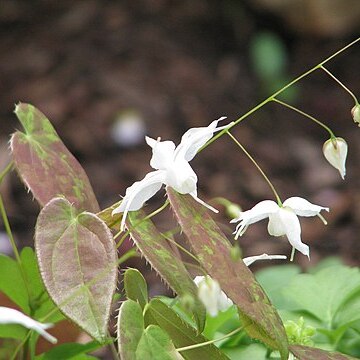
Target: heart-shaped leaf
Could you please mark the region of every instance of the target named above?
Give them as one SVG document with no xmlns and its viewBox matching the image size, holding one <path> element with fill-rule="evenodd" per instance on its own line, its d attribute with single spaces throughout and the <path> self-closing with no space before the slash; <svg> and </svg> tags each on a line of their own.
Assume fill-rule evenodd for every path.
<svg viewBox="0 0 360 360">
<path fill-rule="evenodd" d="M 15 113 L 23 126 L 26 133 L 17 131 L 12 135 L 10 145 L 16 167 L 24 183 L 31 191 L 38 202 L 43 206 L 53 198 L 60 195 L 64 196 L 78 209 L 90 211 L 95 213 L 99 211 L 99 207 L 88 178 L 84 170 L 75 158 L 68 150 L 60 139 L 55 130 L 46 116 L 33 106 L 29 104 L 20 103 L 16 106 Z"/>
<path fill-rule="evenodd" d="M 252 273 L 241 259 L 234 261 L 230 254 L 231 246 L 228 240 L 207 212 L 205 208 L 197 202 L 189 195 L 181 195 L 171 188 L 167 187 L 168 198 L 181 227 L 186 235 L 193 250 L 201 264 L 211 277 L 218 281 L 222 289 L 227 295 L 240 309 L 240 316 L 244 326 L 249 335 L 262 341 L 270 347 L 280 351 L 282 359 L 288 359 L 288 345 L 284 327 L 278 314 Z"/>
<path fill-rule="evenodd" d="M 125 270 L 124 277 L 124 285 L 126 296 L 127 298 L 138 302 L 143 310 L 148 301 L 148 294 L 147 285 L 145 280 L 141 273 L 136 269 L 130 269 Z"/>
<path fill-rule="evenodd" d="M 175 311 L 158 299 L 152 299 L 146 307 L 144 316 L 146 325 L 154 324 L 159 326 L 164 330 L 165 330 L 170 337 L 177 348 L 184 347 L 191 345 L 202 343 L 208 340 L 200 334 L 197 334 L 194 328 L 179 317 L 179 316 Z M 198 360 L 202 359 L 211 360 L 228 360 L 228 357 L 224 354 L 213 344 L 208 344 L 208 345 L 185 351 L 181 353 L 185 360 Z"/>
<path fill-rule="evenodd" d="M 174 346 L 171 340 L 167 334 L 159 327 L 155 325 L 149 325 L 144 332 L 141 338 L 136 351 L 136 360 L 150 359 L 155 360 L 183 360 L 184 358 L 176 351 Z"/>
<path fill-rule="evenodd" d="M 76 209 L 65 198 L 53 198 L 41 211 L 36 224 L 35 241 L 36 252 L 42 277 L 48 292 L 61 311 L 97 340 L 102 343 L 106 337 L 107 326 L 112 298 L 116 286 L 117 270 L 117 256 L 111 232 L 102 220 L 92 213 L 85 212 L 78 214 Z"/>
<path fill-rule="evenodd" d="M 305 346 L 301 345 L 291 345 L 290 347 L 290 351 L 295 355 L 297 359 L 302 360 L 355 360 L 355 358 L 348 355 L 346 355 L 336 352 L 331 352 L 315 348 Z"/>
<path fill-rule="evenodd" d="M 134 211 L 129 213 L 126 223 L 132 238 L 146 259 L 174 291 L 180 296 L 191 296 L 194 300 L 194 306 L 192 307 L 193 315 L 199 331 L 202 332 L 205 322 L 205 310 L 203 306 L 197 298 L 197 288 L 186 268 L 181 260 L 176 254 L 162 234 L 157 229 L 150 219 L 145 219 L 146 215 L 141 211 Z"/>
<path fill-rule="evenodd" d="M 143 334 L 144 330 L 144 320 L 141 306 L 136 302 L 132 300 L 127 300 L 123 302 L 119 310 L 117 329 L 118 347 L 120 356 L 122 360 L 131 360 L 135 359 L 136 355 L 136 351 L 139 342 Z"/>
</svg>

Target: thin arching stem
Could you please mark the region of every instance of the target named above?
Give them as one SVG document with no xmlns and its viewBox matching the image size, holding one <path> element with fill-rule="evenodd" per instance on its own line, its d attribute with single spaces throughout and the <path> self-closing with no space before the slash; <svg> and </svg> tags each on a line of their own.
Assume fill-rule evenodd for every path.
<svg viewBox="0 0 360 360">
<path fill-rule="evenodd" d="M 209 345 L 214 343 L 228 338 L 234 335 L 243 330 L 243 327 L 239 327 L 231 332 L 219 338 L 212 340 L 196 344 L 176 349 L 179 352 L 190 350 L 201 347 Z"/>
<path fill-rule="evenodd" d="M 221 131 L 211 138 L 199 151 L 200 152 L 226 133 L 232 128 L 247 118 L 265 105 L 271 101 L 276 97 L 295 84 L 312 73 L 320 68 L 325 64 L 355 44 L 360 41 L 360 37 L 359 37 L 353 41 L 342 48 L 318 64 L 302 74 L 271 95 L 267 98 L 244 114 L 225 129 Z"/>
<path fill-rule="evenodd" d="M 278 99 L 274 98 L 271 100 L 300 114 L 305 117 L 306 117 L 325 129 L 330 135 L 330 138 L 335 138 L 335 136 L 332 130 L 326 125 L 314 117 L 299 109 Z"/>
<path fill-rule="evenodd" d="M 356 106 L 357 104 L 358 106 L 359 102 L 354 93 L 347 87 L 337 78 L 326 68 L 324 66 L 320 66 L 321 69 L 326 73 L 335 81 L 352 97 L 355 103 Z"/>
<path fill-rule="evenodd" d="M 229 136 L 235 143 L 240 148 L 256 167 L 263 177 L 268 184 L 274 194 L 278 204 L 281 208 L 282 204 L 282 201 L 275 188 L 267 176 L 256 161 L 244 147 L 229 131 L 227 133 Z"/>
</svg>

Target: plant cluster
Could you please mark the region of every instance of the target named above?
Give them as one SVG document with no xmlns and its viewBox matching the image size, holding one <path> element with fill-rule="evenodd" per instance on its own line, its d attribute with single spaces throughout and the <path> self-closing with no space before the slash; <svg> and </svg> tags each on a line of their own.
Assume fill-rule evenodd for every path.
<svg viewBox="0 0 360 360">
<path fill-rule="evenodd" d="M 328 62 L 357 42 L 358 38 L 285 86 L 235 121 L 223 124 L 225 117 L 214 121 L 207 126 L 189 129 L 178 143 L 145 137 L 152 151 L 150 166 L 154 169 L 129 187 L 121 201 L 101 211 L 85 171 L 65 146 L 46 116 L 30 104 L 19 103 L 14 110 L 25 131 L 17 131 L 11 136 L 10 147 L 13 160 L 0 174 L 0 184 L 9 172 L 15 169 L 26 186 L 41 206 L 35 229 L 35 252 L 29 248 L 18 250 L 13 237 L 3 201 L 0 194 L 0 211 L 16 259 L 0 254 L 0 290 L 12 300 L 21 311 L 0 306 L 0 337 L 8 340 L 0 351 L 0 357 L 14 359 L 19 357 L 37 359 L 93 359 L 88 353 L 105 345 L 110 345 L 114 357 L 125 360 L 264 359 L 345 359 L 360 355 L 360 273 L 358 268 L 349 268 L 336 261 L 322 263 L 304 275 L 296 265 L 274 266 L 254 275 L 248 267 L 255 261 L 279 259 L 285 260 L 288 256 L 262 254 L 243 258 L 236 240 L 244 234 L 250 224 L 269 218 L 268 231 L 271 236 L 286 236 L 292 248 L 291 262 L 296 250 L 310 258 L 309 246 L 302 241 L 299 217 L 317 216 L 326 224 L 323 214 L 329 207 L 313 204 L 302 197 L 294 196 L 283 201 L 267 175 L 230 130 L 266 104 L 273 102 L 299 113 L 324 128 L 330 136 L 323 146 L 324 157 L 345 179 L 348 144 L 322 122 L 303 111 L 281 100 L 281 93 L 316 70 L 321 70 L 333 79 L 353 97 L 355 103 L 351 113 L 354 120 L 360 127 L 360 105 L 355 95 L 325 67 Z M 264 200 L 245 212 L 225 199 L 221 200 L 236 223 L 231 241 L 225 236 L 208 211 L 217 212 L 215 208 L 199 198 L 197 190 L 198 177 L 189 162 L 222 135 L 228 136 L 255 165 L 273 192 L 275 200 Z M 139 252 L 177 296 L 173 299 L 161 297 L 149 299 L 146 282 L 138 270 L 128 268 L 124 273 L 124 299 L 119 306 L 115 339 L 109 332 L 108 323 L 112 307 L 118 297 L 116 293 L 118 268 L 126 260 Z M 57 339 L 48 332 L 50 326 L 66 318 L 74 322 L 95 340 L 86 344 L 61 344 L 42 354 L 36 355 L 36 344 L 40 335 L 54 344 Z M 159 231 L 152 217 L 170 206 L 178 225 L 175 229 Z M 141 208 L 165 184 L 167 199 L 160 208 L 149 214 Z M 180 245 L 176 237 L 182 231 L 185 235 L 191 250 Z M 122 245 L 129 236 L 136 246 L 124 253 Z M 191 263 L 184 261 L 183 253 L 192 259 Z"/>
</svg>

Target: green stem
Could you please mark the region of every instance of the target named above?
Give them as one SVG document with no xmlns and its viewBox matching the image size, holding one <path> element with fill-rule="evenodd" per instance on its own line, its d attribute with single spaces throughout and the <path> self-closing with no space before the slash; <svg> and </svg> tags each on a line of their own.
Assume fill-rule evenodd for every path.
<svg viewBox="0 0 360 360">
<path fill-rule="evenodd" d="M 255 166 L 268 184 L 274 194 L 276 199 L 279 206 L 282 207 L 282 202 L 275 188 L 267 176 L 261 168 L 256 161 L 244 147 L 229 131 L 227 133 L 231 139 L 235 142 L 251 161 Z"/>
<path fill-rule="evenodd" d="M 225 129 L 221 131 L 211 138 L 198 152 L 202 151 L 204 149 L 208 146 L 213 142 L 222 136 L 235 126 L 255 112 L 271 101 L 277 96 L 284 92 L 287 89 L 293 85 L 309 75 L 337 56 L 352 46 L 359 41 L 360 41 L 360 37 L 359 37 L 353 41 L 336 52 L 318 64 L 302 74 L 274 93 L 257 105 L 243 115 L 235 121 Z"/>
<path fill-rule="evenodd" d="M 322 127 L 330 134 L 330 138 L 334 138 L 336 137 L 331 129 L 326 125 L 314 117 L 297 108 L 278 99 L 274 98 L 271 100 L 300 114 L 305 117 L 306 117 Z"/>
<path fill-rule="evenodd" d="M 217 339 L 215 339 L 208 341 L 192 345 L 175 349 L 179 352 L 190 350 L 205 346 L 215 343 L 215 342 L 223 340 L 228 338 L 243 330 L 243 327 L 239 327 L 226 335 Z"/>
<path fill-rule="evenodd" d="M 7 234 L 13 250 L 15 256 L 20 268 L 22 268 L 22 264 L 20 256 L 17 248 L 15 242 L 11 229 L 6 212 L 2 198 L 1 193 L 0 196 L 0 210 L 3 220 L 5 228 Z M 24 277 L 24 281 L 26 282 L 26 280 Z"/>
<path fill-rule="evenodd" d="M 324 66 L 320 66 L 321 69 L 326 73 L 342 87 L 345 91 L 349 93 L 349 94 L 353 99 L 355 103 L 355 105 L 359 105 L 359 102 L 354 93 L 348 88 L 338 79 L 326 68 Z"/>
<path fill-rule="evenodd" d="M 12 170 L 14 166 L 14 163 L 15 162 L 11 161 L 0 174 L 0 186 L 2 182 L 6 175 L 11 171 L 12 171 Z"/>
<path fill-rule="evenodd" d="M 200 262 L 196 256 L 194 255 L 189 251 L 179 244 L 174 240 L 167 236 L 163 233 L 160 234 L 168 241 L 173 244 L 189 256 L 193 259 L 199 263 L 201 263 Z"/>
</svg>

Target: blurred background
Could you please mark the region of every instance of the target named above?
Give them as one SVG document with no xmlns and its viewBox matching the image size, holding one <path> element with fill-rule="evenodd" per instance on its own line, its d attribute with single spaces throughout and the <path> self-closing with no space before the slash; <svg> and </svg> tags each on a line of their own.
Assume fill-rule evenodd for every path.
<svg viewBox="0 0 360 360">
<path fill-rule="evenodd" d="M 19 101 L 32 103 L 48 116 L 66 145 L 85 168 L 102 209 L 116 202 L 128 186 L 140 179 L 149 171 L 150 150 L 144 142 L 144 135 L 179 141 L 184 131 L 191 127 L 206 125 L 222 115 L 234 120 L 295 77 L 358 37 L 360 32 L 360 1 L 353 0 L 181 0 L 100 1 L 2 0 L 0 8 L 0 169 L 9 162 L 8 140 L 11 133 L 21 127 L 13 113 L 14 105 Z M 337 171 L 328 164 L 322 154 L 322 145 L 329 137 L 324 130 L 307 119 L 277 104 L 269 104 L 239 125 L 233 132 L 264 169 L 282 197 L 301 196 L 314 203 L 331 207 L 326 228 L 317 218 L 302 219 L 303 241 L 311 246 L 312 265 L 325 256 L 339 256 L 349 265 L 360 265 L 359 231 L 360 227 L 360 130 L 353 122 L 350 111 L 354 103 L 350 96 L 323 72 L 318 70 L 285 93 L 282 99 L 304 110 L 330 126 L 337 136 L 345 138 L 349 145 L 346 181 L 342 181 Z M 229 237 L 233 230 L 223 208 L 210 199 L 223 196 L 238 204 L 245 210 L 264 199 L 272 199 L 272 193 L 255 168 L 228 138 L 223 137 L 207 148 L 191 163 L 199 178 L 199 196 L 223 210 L 217 219 Z M 0 187 L 18 246 L 33 245 L 33 231 L 39 209 L 14 172 Z M 251 227 L 240 241 L 244 256 L 266 253 L 290 254 L 290 245 L 284 240 L 269 237 L 265 221 Z M 360 46 L 356 45 L 328 63 L 328 68 L 356 94 L 360 97 Z M 135 259 L 126 264 L 140 267 L 146 272 L 152 295 L 167 291 L 141 259 Z M 11 252 L 2 224 L 0 228 L 0 252 Z M 149 202 L 148 209 L 154 209 L 163 203 L 165 194 L 160 192 Z M 160 228 L 169 228 L 170 212 L 164 212 L 157 219 Z M 308 268 L 307 257 L 297 255 L 296 262 Z"/>
</svg>

